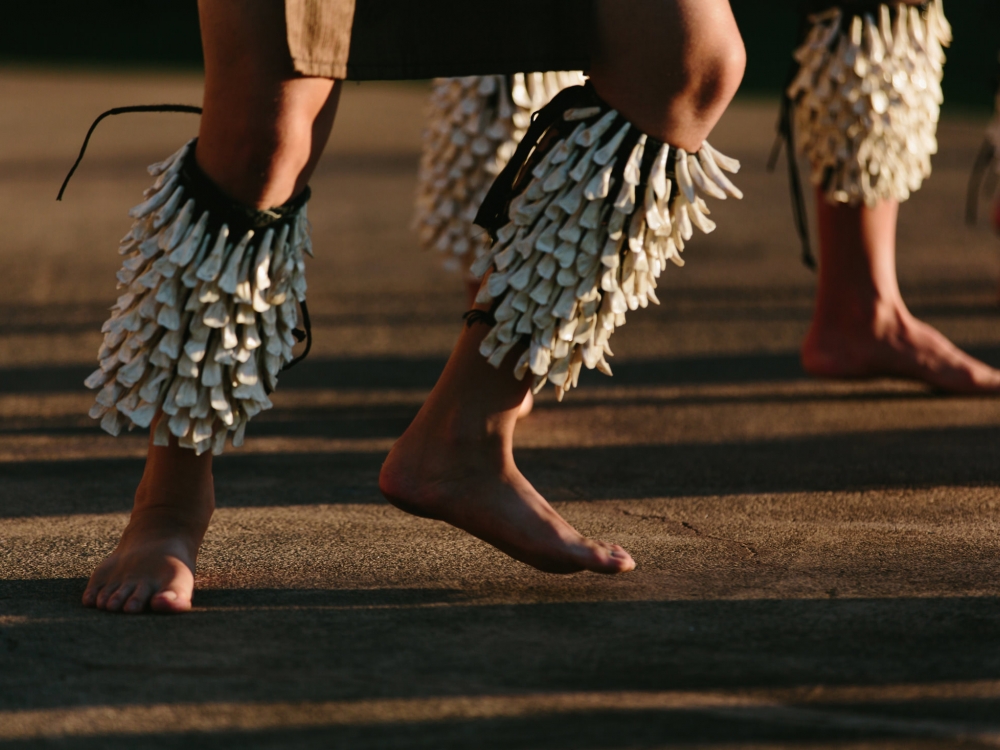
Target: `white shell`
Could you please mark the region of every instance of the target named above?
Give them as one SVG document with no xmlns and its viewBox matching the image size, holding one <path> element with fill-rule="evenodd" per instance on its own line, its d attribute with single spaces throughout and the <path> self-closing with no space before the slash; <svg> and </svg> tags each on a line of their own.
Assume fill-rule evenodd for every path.
<svg viewBox="0 0 1000 750">
<path fill-rule="evenodd" d="M 146 201 L 129 213 L 137 220 L 123 244 L 126 256 L 117 278 L 129 288 L 112 309 L 112 317 L 101 327 L 105 335 L 100 354 L 101 367 L 85 380 L 86 387 L 100 390 L 90 416 L 101 420 L 102 428 L 116 436 L 126 426 L 148 427 L 158 410 L 170 416 L 159 421 L 153 444 L 166 446 L 171 432 L 185 448 L 222 453 L 228 432 L 234 432 L 233 445 L 240 444 L 249 418 L 272 406 L 259 373 L 266 373 L 267 388 L 275 387 L 278 370 L 293 357 L 291 328 L 297 324 L 296 300 L 303 301 L 305 288 L 303 253 L 310 249 L 305 206 L 293 220 L 294 232 L 286 224 L 276 238 L 273 229 L 258 235 L 248 231 L 238 242 L 228 242 L 229 232 L 225 225 L 214 236 L 207 232 L 208 217 L 191 199 L 182 205 L 183 189 L 177 186 L 177 174 L 190 143 L 171 158 L 149 169 L 159 179 L 145 194 Z"/>
<path fill-rule="evenodd" d="M 421 248 L 445 254 L 445 266 L 452 269 L 466 267 L 489 249 L 490 240 L 486 232 L 472 223 L 493 181 L 513 154 L 530 121 L 531 114 L 548 103 L 555 94 L 566 87 L 583 84 L 585 80 L 581 72 L 517 73 L 509 78 L 501 75 L 435 79 L 429 103 L 418 182 L 414 226 Z M 586 110 L 575 115 L 588 117 Z M 547 204 L 536 206 L 540 213 Z"/>
<path fill-rule="evenodd" d="M 931 158 L 937 151 L 936 131 L 943 99 L 941 88 L 944 58 L 943 48 L 951 43 L 951 30 L 943 14 L 940 0 L 931 0 L 924 11 L 898 4 L 880 6 L 878 20 L 870 15 L 852 17 L 847 24 L 839 8 L 810 18 L 811 28 L 803 45 L 794 53 L 801 69 L 786 93 L 793 102 L 797 148 L 811 162 L 813 184 L 823 187 L 830 202 L 872 206 L 881 200 L 905 201 L 931 173 Z"/>
<path fill-rule="evenodd" d="M 715 228 L 702 195 L 723 199 L 742 195 L 722 172 L 736 173 L 740 164 L 704 144 L 696 155 L 664 145 L 656 152 L 646 184 L 642 184 L 641 166 L 648 139 L 640 133 L 617 183 L 612 183 L 616 152 L 633 126 L 612 127 L 621 117 L 605 107 L 567 110 L 566 121 L 589 120 L 588 126 L 550 145 L 532 173 L 533 179 L 511 203 L 509 223 L 497 232 L 498 239 L 472 267 L 478 277 L 493 269 L 477 300 L 497 303 L 494 313 L 497 323 L 482 340 L 479 352 L 498 368 L 518 341 L 527 339 L 529 346 L 513 367 L 518 380 L 531 373 L 536 393 L 548 381 L 555 386 L 558 399 L 576 385 L 582 367 L 610 374 L 608 338 L 624 322 L 626 312 L 658 302 L 654 289 L 667 260 L 683 266 L 680 253 L 695 228 L 708 233 Z M 674 173 L 680 190 L 674 190 L 670 172 Z"/>
</svg>

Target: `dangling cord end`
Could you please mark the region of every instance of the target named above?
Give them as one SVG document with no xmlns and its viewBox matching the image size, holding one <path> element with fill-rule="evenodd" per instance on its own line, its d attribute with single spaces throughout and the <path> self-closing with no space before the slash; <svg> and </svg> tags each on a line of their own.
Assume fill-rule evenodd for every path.
<svg viewBox="0 0 1000 750">
<path fill-rule="evenodd" d="M 801 262 L 812 271 L 817 270 L 817 263 L 811 245 L 807 211 L 798 166 L 792 119 L 792 102 L 786 93 L 782 99 L 781 113 L 778 124 L 778 134 L 767 166 L 769 173 L 774 171 L 783 146 L 786 146 L 790 195 L 792 202 L 793 216 L 802 249 Z"/>
<path fill-rule="evenodd" d="M 202 114 L 202 108 L 189 105 L 178 105 L 166 104 L 164 105 L 139 105 L 113 108 L 103 113 L 97 117 L 88 130 L 77 158 L 64 180 L 57 195 L 57 201 L 61 201 L 69 181 L 82 161 L 92 135 L 99 123 L 107 117 L 125 113 L 142 112 L 176 112 Z"/>
<path fill-rule="evenodd" d="M 781 109 L 776 127 L 776 136 L 766 166 L 767 173 L 774 173 L 783 148 L 786 142 L 786 121 L 788 117 L 789 104 L 787 95 L 783 97 Z"/>
<path fill-rule="evenodd" d="M 282 367 L 282 371 L 287 371 L 302 361 L 309 355 L 313 341 L 311 323 L 307 303 L 303 300 L 300 303 L 304 331 L 299 329 L 293 329 L 292 333 L 296 340 L 300 342 L 304 340 L 306 344 L 305 348 L 302 353 Z"/>
<path fill-rule="evenodd" d="M 466 327 L 471 328 L 475 325 L 480 323 L 489 325 L 491 327 L 495 326 L 497 322 L 492 312 L 479 309 L 472 309 L 463 314 L 462 318 L 465 321 Z"/>
<path fill-rule="evenodd" d="M 802 249 L 802 262 L 809 269 L 815 271 L 818 265 L 812 250 L 808 220 L 808 215 L 800 179 L 797 162 L 792 142 L 789 141 L 788 157 L 790 186 L 792 195 L 793 214 Z"/>
<path fill-rule="evenodd" d="M 971 173 L 967 190 L 966 211 L 966 225 L 976 226 L 978 218 L 978 205 L 981 191 L 984 185 L 985 172 L 996 156 L 996 148 L 988 138 L 983 143 L 975 162 Z"/>
<path fill-rule="evenodd" d="M 495 243 L 498 231 L 507 221 L 507 211 L 515 186 L 522 177 L 522 173 L 533 151 L 551 127 L 559 121 L 566 109 L 586 101 L 592 101 L 595 96 L 590 85 L 569 87 L 558 93 L 545 107 L 533 113 L 530 125 L 507 164 L 494 181 L 482 202 L 473 223 L 487 230 Z"/>
</svg>

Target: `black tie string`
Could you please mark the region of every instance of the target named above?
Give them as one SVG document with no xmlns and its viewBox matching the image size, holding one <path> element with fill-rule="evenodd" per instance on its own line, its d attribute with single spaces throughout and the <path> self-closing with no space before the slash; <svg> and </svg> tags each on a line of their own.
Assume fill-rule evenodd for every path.
<svg viewBox="0 0 1000 750">
<path fill-rule="evenodd" d="M 78 156 L 65 178 L 57 195 L 57 201 L 61 201 L 68 183 L 83 159 L 91 137 L 99 123 L 107 117 L 126 113 L 155 112 L 176 112 L 198 114 L 202 114 L 202 108 L 190 105 L 161 104 L 159 105 L 139 105 L 113 108 L 99 115 L 92 124 L 87 133 Z"/>
<path fill-rule="evenodd" d="M 508 163 L 495 180 L 483 201 L 476 216 L 475 224 L 487 230 L 492 238 L 496 241 L 496 232 L 507 223 L 507 211 L 516 185 L 520 179 L 532 153 L 552 127 L 558 123 L 567 109 L 595 103 L 593 89 L 588 85 L 566 88 L 558 94 L 542 109 L 533 114 L 531 124 Z"/>
<path fill-rule="evenodd" d="M 79 154 L 65 178 L 57 195 L 57 201 L 61 201 L 70 180 L 83 160 L 91 137 L 99 124 L 107 117 L 128 113 L 169 112 L 196 114 L 202 114 L 203 108 L 191 105 L 166 104 L 156 105 L 136 105 L 112 108 L 99 115 L 90 126 L 82 144 Z M 305 301 L 301 301 L 300 305 L 304 330 L 293 329 L 292 333 L 299 342 L 305 340 L 305 347 L 302 353 L 282 367 L 282 371 L 290 369 L 308 356 L 312 347 L 313 340 L 310 316 Z M 295 203 L 303 203 L 308 200 L 310 194 L 308 186 Z M 247 213 L 245 206 L 237 204 L 236 208 L 243 214 Z M 214 190 L 221 195 L 219 190 L 205 178 Z M 195 167 L 195 172 L 200 173 Z M 230 203 L 236 204 L 230 199 Z"/>
</svg>

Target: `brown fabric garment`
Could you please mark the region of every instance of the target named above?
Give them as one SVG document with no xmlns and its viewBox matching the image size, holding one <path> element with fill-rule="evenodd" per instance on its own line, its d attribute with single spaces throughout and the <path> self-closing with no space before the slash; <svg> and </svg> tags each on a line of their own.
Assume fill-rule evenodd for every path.
<svg viewBox="0 0 1000 750">
<path fill-rule="evenodd" d="M 580 70 L 589 67 L 593 35 L 593 0 L 285 0 L 288 42 L 295 69 L 305 75 L 362 80 L 411 79 L 451 76 L 498 74 L 544 70 Z"/>
<path fill-rule="evenodd" d="M 355 0 L 285 0 L 285 8 L 288 44 L 295 70 L 303 75 L 342 79 L 347 78 L 347 67 L 355 9 Z"/>
</svg>

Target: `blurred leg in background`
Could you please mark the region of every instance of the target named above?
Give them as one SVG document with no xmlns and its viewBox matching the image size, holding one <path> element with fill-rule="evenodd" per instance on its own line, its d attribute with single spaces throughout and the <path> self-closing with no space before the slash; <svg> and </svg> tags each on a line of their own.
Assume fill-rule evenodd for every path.
<svg viewBox="0 0 1000 750">
<path fill-rule="evenodd" d="M 967 394 L 1000 392 L 1000 372 L 962 352 L 938 331 L 917 319 L 908 311 L 899 289 L 896 271 L 896 231 L 899 203 L 906 200 L 931 173 L 931 156 L 937 151 L 936 128 L 941 104 L 942 48 L 951 42 L 951 31 L 937 1 L 924 4 L 909 0 L 883 4 L 871 2 L 816 3 L 807 38 L 795 55 L 801 67 L 789 93 L 793 103 L 797 144 L 812 166 L 812 181 L 817 187 L 820 253 L 818 287 L 814 317 L 800 354 L 806 371 L 820 377 L 900 377 L 917 380 L 944 391 Z"/>
</svg>

